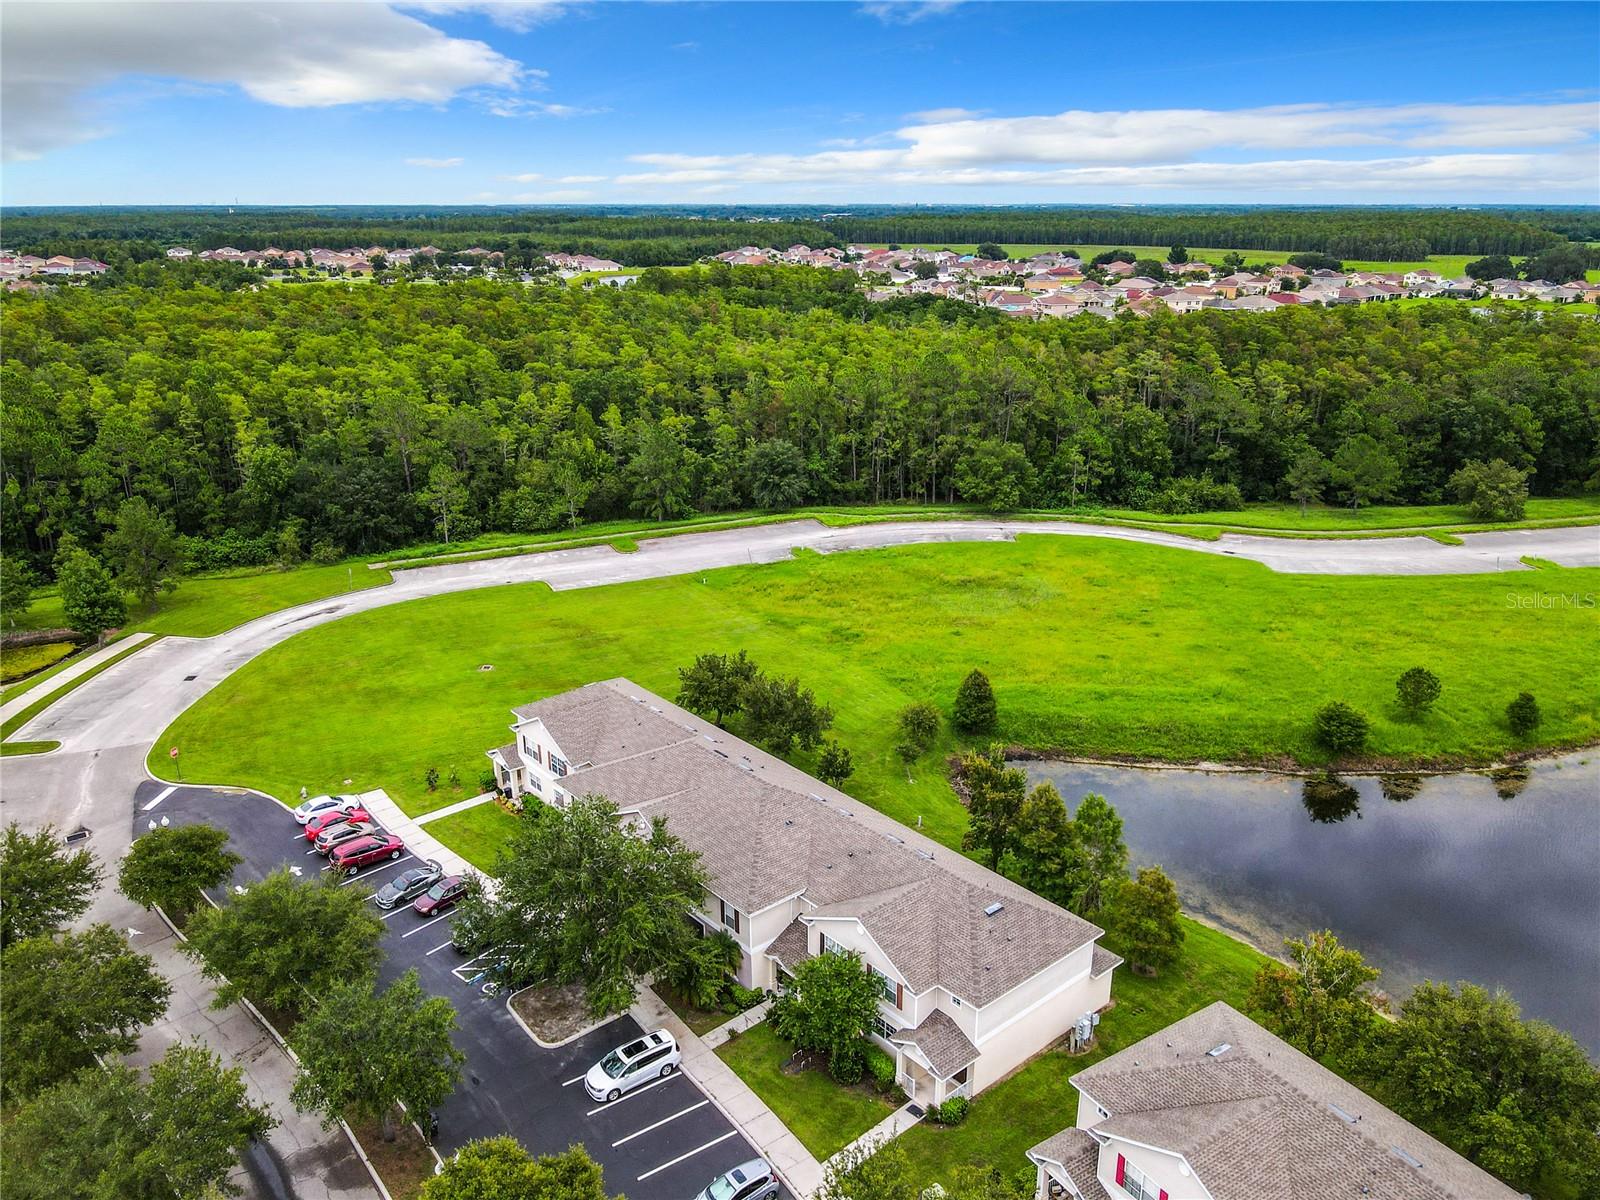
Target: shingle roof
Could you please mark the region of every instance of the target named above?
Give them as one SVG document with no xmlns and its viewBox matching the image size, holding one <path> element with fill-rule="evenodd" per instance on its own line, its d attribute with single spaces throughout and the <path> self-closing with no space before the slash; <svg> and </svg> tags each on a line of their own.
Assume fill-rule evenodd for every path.
<svg viewBox="0 0 1600 1200">
<path fill-rule="evenodd" d="M 580 746 L 596 765 L 572 771 L 564 783 L 572 794 L 599 794 L 648 818 L 664 817 L 670 830 L 701 856 L 716 894 L 750 914 L 800 892 L 815 909 L 806 916 L 849 916 L 860 920 L 914 992 L 939 984 L 971 1003 L 983 1005 L 1100 935 L 1099 928 L 626 680 L 614 678 L 514 710 L 523 720 L 539 717 L 576 764 Z"/>
<path fill-rule="evenodd" d="M 523 767 L 524 762 L 515 742 L 494 749 L 493 753 L 499 756 L 504 764 L 510 769 L 515 770 Z"/>
<path fill-rule="evenodd" d="M 889 1040 L 895 1043 L 915 1045 L 925 1056 L 939 1078 L 946 1079 L 978 1058 L 978 1050 L 967 1036 L 943 1010 L 936 1009 L 916 1028 L 897 1031 Z"/>
<path fill-rule="evenodd" d="M 1094 948 L 1092 957 L 1091 976 L 1098 978 L 1121 964 L 1126 960 L 1105 949 L 1097 943 Z"/>
<path fill-rule="evenodd" d="M 807 926 L 796 918 L 766 947 L 766 954 L 773 958 L 785 969 L 791 972 L 802 962 L 812 957 L 809 951 L 809 931 Z"/>
<path fill-rule="evenodd" d="M 1300 1200 L 1308 1196 L 1357 1194 L 1362 1186 L 1386 1200 L 1515 1200 L 1516 1192 L 1224 1003 L 1218 1002 L 1074 1075 L 1072 1082 L 1112 1115 L 1094 1129 L 1183 1154 L 1215 1200 Z M 1214 1056 L 1207 1052 L 1226 1043 L 1228 1049 Z M 1422 1164 L 1413 1166 L 1397 1150 Z"/>
<path fill-rule="evenodd" d="M 1100 1144 L 1084 1130 L 1073 1126 L 1032 1147 L 1028 1156 L 1036 1161 L 1043 1160 L 1060 1165 L 1079 1192 L 1083 1200 L 1110 1200 L 1108 1193 L 1099 1183 L 1097 1173 Z"/>
</svg>

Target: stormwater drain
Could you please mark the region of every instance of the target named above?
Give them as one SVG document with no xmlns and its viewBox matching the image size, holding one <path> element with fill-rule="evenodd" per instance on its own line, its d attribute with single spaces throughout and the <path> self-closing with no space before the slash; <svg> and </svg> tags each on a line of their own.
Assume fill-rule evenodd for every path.
<svg viewBox="0 0 1600 1200">
<path fill-rule="evenodd" d="M 91 832 L 86 826 L 81 826 L 66 835 L 64 839 L 65 844 L 70 845 L 76 844 L 89 838 Z"/>
<path fill-rule="evenodd" d="M 492 671 L 494 668 L 493 664 L 482 664 L 476 669 L 480 672 L 485 672 Z"/>
<path fill-rule="evenodd" d="M 193 681 L 197 679 L 197 675 L 192 674 L 184 677 L 184 681 Z"/>
</svg>

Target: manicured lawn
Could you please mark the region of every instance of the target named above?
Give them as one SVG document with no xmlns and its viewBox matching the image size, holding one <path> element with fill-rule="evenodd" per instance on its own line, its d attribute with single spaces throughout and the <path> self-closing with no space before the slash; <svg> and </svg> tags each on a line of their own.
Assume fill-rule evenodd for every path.
<svg viewBox="0 0 1600 1200">
<path fill-rule="evenodd" d="M 475 781 L 489 749 L 506 741 L 512 706 L 617 674 L 672 697 L 679 669 L 700 652 L 745 650 L 770 671 L 797 675 L 836 711 L 835 734 L 855 754 L 850 793 L 954 846 L 966 817 L 944 780 L 941 757 L 959 745 L 948 733 L 908 774 L 894 752 L 896 714 L 915 699 L 948 708 L 959 680 L 976 665 L 995 681 L 1004 741 L 1076 754 L 1243 761 L 1326 760 L 1312 737 L 1312 713 L 1327 700 L 1342 698 L 1370 714 L 1373 752 L 1398 759 L 1491 759 L 1517 746 L 1504 723 L 1504 705 L 1524 687 L 1534 689 L 1544 713 L 1540 744 L 1590 743 L 1600 736 L 1600 699 L 1595 690 L 1600 609 L 1513 606 L 1508 595 L 1600 591 L 1600 569 L 1548 570 L 1517 576 L 1383 578 L 1279 575 L 1248 561 L 1096 539 L 1026 535 L 1013 544 L 936 545 L 793 559 L 781 563 L 560 593 L 529 584 L 436 597 L 362 613 L 305 632 L 247 664 L 185 713 L 157 744 L 182 746 L 187 776 L 254 786 L 275 795 L 381 787 L 414 814 L 452 800 L 422 786 L 428 767 Z M 1442 676 L 1444 695 L 1428 719 L 1411 723 L 1394 708 L 1394 679 L 1419 662 Z M 170 770 L 165 754 L 150 765 L 158 775 Z"/>
<path fill-rule="evenodd" d="M 426 831 L 485 872 L 493 868 L 498 851 L 516 827 L 517 818 L 495 803 L 489 802 L 425 825 Z M 420 810 L 455 802 L 452 798 L 436 792 L 435 795 L 444 797 Z"/>
<path fill-rule="evenodd" d="M 1264 503 L 1249 505 L 1246 509 L 1178 515 L 1156 515 L 1133 510 L 1107 509 L 1106 515 L 1127 519 L 1152 521 L 1178 525 L 1193 524 L 1272 530 L 1339 532 L 1439 526 L 1472 526 L 1480 523 L 1465 505 L 1397 506 L 1369 506 L 1354 510 L 1346 506 L 1311 505 L 1303 517 L 1295 504 Z M 1530 522 L 1591 519 L 1600 516 L 1600 494 L 1573 498 L 1529 499 L 1524 520 Z"/>
<path fill-rule="evenodd" d="M 1028 1166 L 1025 1154 L 1030 1147 L 1076 1122 L 1077 1094 L 1069 1081 L 1074 1073 L 1219 999 L 1242 1008 L 1249 983 L 1264 957 L 1226 935 L 1185 919 L 1187 938 L 1181 963 L 1157 979 L 1140 978 L 1122 966 L 1113 977 L 1114 1008 L 1102 1018 L 1095 1049 L 1077 1056 L 1056 1049 L 1046 1052 L 976 1098 L 965 1123 L 952 1129 L 923 1122 L 899 1139 L 912 1159 L 919 1183 L 949 1183 L 951 1170 L 963 1164 L 997 1168 L 1009 1174 Z"/>
<path fill-rule="evenodd" d="M 26 677 L 37 676 L 40 672 L 61 662 L 75 652 L 75 643 L 67 641 L 36 645 L 0 648 L 0 678 L 8 682 L 22 680 Z"/>
<path fill-rule="evenodd" d="M 816 1158 L 824 1160 L 891 1115 L 897 1106 L 888 1098 L 879 1095 L 866 1084 L 843 1088 L 823 1071 L 810 1069 L 787 1075 L 782 1068 L 794 1049 L 763 1022 L 725 1043 L 715 1052 L 745 1081 Z"/>
</svg>

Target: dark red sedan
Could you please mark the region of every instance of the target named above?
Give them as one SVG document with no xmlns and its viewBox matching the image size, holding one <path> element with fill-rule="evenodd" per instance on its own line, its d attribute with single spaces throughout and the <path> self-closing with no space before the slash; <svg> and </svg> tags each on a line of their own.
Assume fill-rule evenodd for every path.
<svg viewBox="0 0 1600 1200">
<path fill-rule="evenodd" d="M 413 902 L 412 906 L 414 911 L 423 916 L 432 916 L 452 906 L 464 896 L 469 888 L 464 876 L 446 876 Z"/>
<path fill-rule="evenodd" d="M 335 846 L 330 854 L 330 865 L 333 870 L 348 875 L 355 875 L 362 866 L 384 860 L 398 859 L 405 854 L 404 842 L 396 835 L 381 833 L 376 835 L 362 836 Z"/>
</svg>

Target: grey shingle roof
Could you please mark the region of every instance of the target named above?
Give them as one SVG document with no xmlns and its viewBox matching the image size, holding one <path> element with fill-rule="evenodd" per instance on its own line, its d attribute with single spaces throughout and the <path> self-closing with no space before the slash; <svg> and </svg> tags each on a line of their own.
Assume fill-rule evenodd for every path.
<svg viewBox="0 0 1600 1200">
<path fill-rule="evenodd" d="M 894 1043 L 915 1045 L 925 1056 L 939 1078 L 946 1079 L 978 1058 L 978 1050 L 966 1035 L 944 1011 L 936 1009 L 915 1028 L 898 1031 L 889 1039 Z"/>
<path fill-rule="evenodd" d="M 1091 969 L 1091 975 L 1097 979 L 1126 960 L 1096 944 L 1093 951 Z"/>
<path fill-rule="evenodd" d="M 1108 1194 L 1098 1181 L 1097 1173 L 1100 1144 L 1084 1130 L 1072 1126 L 1033 1147 L 1029 1152 L 1030 1158 L 1052 1162 L 1062 1167 L 1083 1200 L 1111 1200 Z"/>
<path fill-rule="evenodd" d="M 797 919 L 790 922 L 780 934 L 767 946 L 766 953 L 773 958 L 784 968 L 792 972 L 800 963 L 812 957 L 809 950 L 809 929 L 804 923 Z"/>
<path fill-rule="evenodd" d="M 1071 1081 L 1112 1115 L 1095 1129 L 1184 1154 L 1215 1200 L 1302 1200 L 1306 1197 L 1359 1194 L 1362 1187 L 1385 1200 L 1515 1200 L 1516 1192 L 1224 1003 L 1218 1002 L 1076 1074 Z M 1397 1148 L 1423 1164 L 1416 1168 L 1395 1152 Z M 1206 1052 L 1225 1043 L 1230 1048 L 1214 1057 Z"/>
<path fill-rule="evenodd" d="M 1099 935 L 1099 928 L 628 681 L 615 678 L 516 709 L 519 718 L 539 717 L 568 754 L 590 753 L 593 766 L 573 771 L 564 783 L 573 794 L 598 794 L 650 818 L 662 816 L 673 833 L 701 855 L 716 893 L 749 914 L 802 892 L 817 914 L 859 918 L 916 993 L 938 983 L 974 1005 L 988 1002 Z M 984 910 L 994 904 L 1003 906 L 991 917 Z"/>
<path fill-rule="evenodd" d="M 493 753 L 498 755 L 508 768 L 515 770 L 521 768 L 524 764 L 516 743 L 514 742 L 494 749 Z"/>
</svg>

